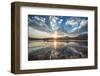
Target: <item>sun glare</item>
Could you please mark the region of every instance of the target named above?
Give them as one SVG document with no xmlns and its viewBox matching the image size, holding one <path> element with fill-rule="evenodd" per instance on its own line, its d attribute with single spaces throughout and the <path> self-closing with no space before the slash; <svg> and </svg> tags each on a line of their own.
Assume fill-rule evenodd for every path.
<svg viewBox="0 0 100 76">
<path fill-rule="evenodd" d="M 54 35 L 55 40 L 57 37 L 57 32 L 55 30 Z"/>
</svg>

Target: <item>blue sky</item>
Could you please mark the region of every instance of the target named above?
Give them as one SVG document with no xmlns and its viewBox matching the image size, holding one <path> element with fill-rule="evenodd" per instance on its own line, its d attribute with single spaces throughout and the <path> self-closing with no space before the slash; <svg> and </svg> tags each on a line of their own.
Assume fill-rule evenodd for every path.
<svg viewBox="0 0 100 76">
<path fill-rule="evenodd" d="M 67 35 L 67 36 L 71 35 L 69 36 L 73 35 L 73 36 L 86 32 L 88 32 L 88 17 L 84 17 L 70 16 L 52 16 L 38 15 L 28 15 L 28 26 L 32 29 L 34 30 L 33 31 L 29 29 L 29 34 L 33 32 L 33 34 L 35 34 L 37 30 L 37 32 L 41 33 L 39 32 L 51 34 L 55 32 L 55 31 L 58 32 L 58 35 Z M 36 30 L 35 32 L 34 29 Z"/>
</svg>

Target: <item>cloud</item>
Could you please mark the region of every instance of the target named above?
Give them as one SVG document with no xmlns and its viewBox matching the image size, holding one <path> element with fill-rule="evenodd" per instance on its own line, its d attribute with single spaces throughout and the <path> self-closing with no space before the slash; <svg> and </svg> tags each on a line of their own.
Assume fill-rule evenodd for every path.
<svg viewBox="0 0 100 76">
<path fill-rule="evenodd" d="M 81 20 L 80 24 L 80 28 L 85 27 L 83 26 L 87 26 L 88 22 L 89 21 L 84 19 L 82 20 Z"/>
<path fill-rule="evenodd" d="M 43 38 L 50 37 L 52 34 L 42 31 L 35 29 L 29 26 L 28 31 L 29 29 L 28 34 L 29 37 L 38 38 Z"/>
<path fill-rule="evenodd" d="M 78 30 L 79 30 L 84 27 L 87 26 L 88 22 L 88 20 L 83 18 L 71 18 L 67 19 L 67 20 L 65 24 L 72 27 L 72 28 L 69 32 L 69 33 L 73 33 Z"/>
<path fill-rule="evenodd" d="M 59 18 L 54 16 L 50 16 L 49 19 L 50 25 L 52 30 L 55 31 L 59 28 L 58 25 L 57 21 Z"/>
<path fill-rule="evenodd" d="M 83 29 L 82 28 L 86 26 L 87 26 L 88 22 L 87 18 L 77 17 L 68 17 L 64 18 L 66 17 L 52 16 L 34 16 L 29 18 L 29 23 L 31 23 L 32 28 L 35 28 L 32 30 L 35 30 L 34 32 L 36 33 L 33 33 L 33 31 L 31 33 L 30 31 L 31 37 L 33 35 L 37 37 L 41 35 L 38 35 L 39 33 L 49 37 L 48 35 L 52 36 L 51 35 L 51 33 L 55 32 L 56 31 L 59 33 L 57 34 L 61 36 L 65 36 L 74 37 L 78 35 L 76 34 L 79 34 L 83 32 L 84 32 L 84 29 Z M 82 29 L 83 30 L 81 31 L 77 32 L 79 30 L 81 30 Z M 86 29 L 85 32 L 86 31 L 87 31 Z M 47 21 L 49 22 L 46 22 Z"/>
<path fill-rule="evenodd" d="M 47 32 L 51 31 L 51 30 L 46 23 L 46 18 L 44 17 L 38 16 L 34 16 L 31 18 L 29 18 L 29 25 L 30 25 L 35 28 L 42 31 L 47 31 Z M 30 23 L 31 21 L 31 25 Z"/>
<path fill-rule="evenodd" d="M 37 21 L 45 22 L 46 19 L 43 17 L 38 16 L 34 16 L 34 19 L 39 20 Z"/>
<path fill-rule="evenodd" d="M 29 29 L 28 33 L 28 37 L 37 38 L 45 38 L 54 37 L 55 35 L 55 33 L 50 33 L 43 31 L 38 30 L 33 28 L 29 26 L 28 31 Z M 64 37 L 62 36 L 58 34 L 57 33 L 57 37 Z"/>
<path fill-rule="evenodd" d="M 60 19 L 58 22 L 60 25 L 63 21 L 63 19 Z"/>
<path fill-rule="evenodd" d="M 79 27 L 76 27 L 74 28 L 69 32 L 72 33 L 79 29 Z"/>
<path fill-rule="evenodd" d="M 41 19 L 37 16 L 34 16 L 34 19 L 39 20 Z"/>
<path fill-rule="evenodd" d="M 77 26 L 78 22 L 80 22 L 80 19 L 78 18 L 74 18 L 72 17 L 68 19 L 67 20 L 65 23 L 67 25 L 71 25 L 69 26 L 73 27 Z"/>
</svg>

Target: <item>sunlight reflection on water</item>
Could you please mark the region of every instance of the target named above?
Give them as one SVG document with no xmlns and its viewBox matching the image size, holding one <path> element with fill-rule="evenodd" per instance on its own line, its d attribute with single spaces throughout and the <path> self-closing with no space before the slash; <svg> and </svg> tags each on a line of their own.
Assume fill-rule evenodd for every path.
<svg viewBox="0 0 100 76">
<path fill-rule="evenodd" d="M 54 41 L 54 46 L 55 50 L 57 46 L 57 41 L 55 39 Z"/>
<path fill-rule="evenodd" d="M 29 56 L 28 59 L 31 60 L 44 60 L 59 59 L 63 59 L 78 58 L 87 58 L 88 56 L 87 41 L 85 41 L 81 42 L 83 41 L 79 42 L 80 41 L 70 42 L 71 41 L 67 42 L 60 42 L 55 39 L 52 41 L 31 41 L 29 42 L 28 55 Z"/>
</svg>

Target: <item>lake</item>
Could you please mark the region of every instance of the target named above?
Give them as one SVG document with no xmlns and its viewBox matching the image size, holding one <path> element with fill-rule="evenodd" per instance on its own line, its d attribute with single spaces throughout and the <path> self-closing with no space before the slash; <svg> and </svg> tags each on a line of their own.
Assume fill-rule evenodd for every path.
<svg viewBox="0 0 100 76">
<path fill-rule="evenodd" d="M 28 59 L 29 61 L 36 60 L 46 60 L 61 59 L 72 59 L 87 58 L 88 56 L 88 41 L 86 40 L 77 40 L 63 41 L 55 41 L 57 40 L 49 41 L 35 40 L 30 40 L 28 43 Z"/>
</svg>

